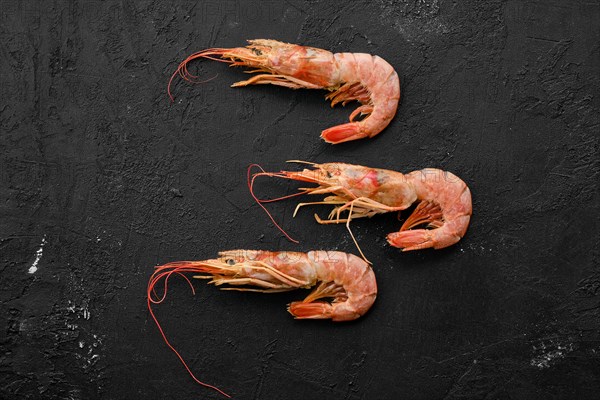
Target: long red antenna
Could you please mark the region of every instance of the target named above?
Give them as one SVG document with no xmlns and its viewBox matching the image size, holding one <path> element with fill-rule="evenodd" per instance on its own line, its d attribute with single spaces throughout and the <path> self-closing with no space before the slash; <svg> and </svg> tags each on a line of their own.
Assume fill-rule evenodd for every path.
<svg viewBox="0 0 600 400">
<path fill-rule="evenodd" d="M 268 203 L 303 195 L 309 193 L 309 190 L 272 199 L 259 199 L 255 194 L 253 188 L 254 182 L 257 177 L 262 176 L 280 177 L 289 179 L 286 175 L 282 174 L 266 172 L 259 164 L 252 164 L 248 167 L 247 174 L 247 182 L 250 193 L 253 198 L 269 217 L 272 222 L 284 235 L 287 239 L 295 243 L 299 243 L 300 242 L 289 236 L 289 234 L 277 223 L 272 215 L 262 203 Z M 262 172 L 254 174 L 251 174 L 252 167 L 256 167 Z"/>
<path fill-rule="evenodd" d="M 215 390 L 229 399 L 231 396 L 214 386 L 201 381 L 196 377 L 180 354 L 174 347 L 167 338 L 165 333 L 153 311 L 152 304 L 160 304 L 165 300 L 167 293 L 169 277 L 173 274 L 177 274 L 185 278 L 191 289 L 193 294 L 195 294 L 194 288 L 190 280 L 182 272 L 194 272 L 198 273 L 204 272 L 201 268 L 195 267 L 186 262 L 178 262 L 157 267 L 155 271 L 150 278 L 147 290 L 147 303 L 148 309 L 161 334 L 163 339 L 167 345 L 177 356 L 187 371 L 194 381 L 203 386 Z M 156 295 L 155 286 L 164 278 L 164 287 L 162 296 Z M 152 297 L 153 293 L 155 298 Z"/>
<path fill-rule="evenodd" d="M 172 102 L 174 102 L 174 98 L 171 92 L 171 87 L 173 79 L 178 75 L 183 79 L 189 82 L 196 83 L 205 83 L 210 81 L 217 77 L 218 75 L 203 81 L 198 81 L 197 76 L 192 74 L 188 71 L 187 66 L 190 62 L 198 58 L 204 58 L 212 60 L 231 64 L 234 61 L 221 59 L 212 56 L 222 56 L 225 51 L 230 50 L 223 48 L 210 48 L 212 49 L 207 49 L 194 53 L 181 62 L 178 67 L 172 75 L 168 83 L 168 94 Z"/>
</svg>

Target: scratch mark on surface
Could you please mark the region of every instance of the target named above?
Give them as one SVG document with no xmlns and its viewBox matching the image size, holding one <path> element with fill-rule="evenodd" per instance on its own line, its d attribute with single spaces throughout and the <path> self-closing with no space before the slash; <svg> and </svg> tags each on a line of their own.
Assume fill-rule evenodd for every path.
<svg viewBox="0 0 600 400">
<path fill-rule="evenodd" d="M 477 360 L 473 360 L 473 361 L 469 366 L 451 386 L 449 390 L 444 397 L 444 399 L 450 398 L 453 395 L 456 388 L 460 388 L 461 383 L 465 377 L 469 375 L 473 369 L 477 364 Z"/>
<path fill-rule="evenodd" d="M 535 37 L 527 36 L 528 39 L 530 39 L 544 41 L 554 42 L 556 43 L 560 42 L 559 40 L 547 39 L 549 38 Z"/>
<path fill-rule="evenodd" d="M 456 359 L 460 357 L 471 356 L 476 353 L 486 350 L 495 346 L 518 339 L 522 336 L 519 335 L 518 336 L 507 338 L 472 350 L 461 354 L 444 359 L 439 361 L 433 360 L 436 364 L 442 364 Z"/>
<path fill-rule="evenodd" d="M 265 352 L 262 358 L 262 366 L 257 387 L 255 394 L 253 398 L 257 399 L 261 398 L 261 394 L 262 388 L 264 384 L 265 378 L 268 372 L 270 360 L 274 356 L 275 352 L 276 342 L 277 344 L 278 339 L 274 339 L 265 345 Z"/>
<path fill-rule="evenodd" d="M 275 119 L 259 132 L 258 139 L 262 140 L 265 136 L 266 131 L 270 130 L 287 117 L 296 107 L 300 103 L 296 95 L 290 101 L 286 110 L 278 116 Z"/>
</svg>

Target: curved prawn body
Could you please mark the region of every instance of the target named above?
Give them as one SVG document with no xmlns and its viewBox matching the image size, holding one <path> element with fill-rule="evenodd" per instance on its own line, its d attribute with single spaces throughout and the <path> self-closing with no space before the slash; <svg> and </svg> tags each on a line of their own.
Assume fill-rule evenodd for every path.
<svg viewBox="0 0 600 400">
<path fill-rule="evenodd" d="M 250 291 L 268 293 L 282 292 L 303 288 L 315 287 L 304 300 L 292 302 L 288 307 L 288 311 L 297 319 L 330 319 L 334 321 L 348 321 L 357 319 L 366 313 L 374 303 L 377 295 L 377 286 L 374 272 L 367 263 L 355 255 L 334 251 L 311 251 L 307 253 L 293 252 L 278 252 L 254 250 L 232 250 L 220 252 L 218 258 L 201 261 L 185 261 L 173 262 L 157 267 L 148 284 L 147 295 L 148 309 L 168 347 L 176 354 L 192 378 L 199 384 L 217 391 L 227 397 L 231 397 L 218 388 L 200 381 L 191 370 L 182 357 L 168 340 L 152 309 L 152 304 L 162 303 L 166 297 L 168 280 L 174 274 L 182 276 L 187 282 L 195 293 L 192 283 L 184 274 L 191 273 L 195 279 L 209 279 L 209 283 L 220 286 L 225 290 Z M 154 288 L 158 285 L 163 287 L 163 293 L 159 296 Z"/>
<path fill-rule="evenodd" d="M 351 254 L 334 251 L 311 251 L 307 253 L 291 252 L 279 252 L 248 250 L 233 250 L 219 253 L 219 258 L 202 261 L 187 261 L 170 263 L 158 268 L 155 275 L 167 270 L 181 270 L 185 272 L 196 272 L 194 278 L 209 279 L 209 283 L 219 286 L 226 285 L 225 290 L 251 291 L 269 293 L 289 291 L 302 288 L 306 289 L 317 286 L 304 300 L 292 302 L 287 309 L 297 319 L 330 319 L 334 321 L 350 321 L 358 318 L 367 312 L 375 300 L 377 292 L 375 276 L 372 268 L 360 258 Z M 330 302 L 321 300 L 327 298 L 334 299 Z"/>
<path fill-rule="evenodd" d="M 335 206 L 326 221 L 314 215 L 318 222 L 323 224 L 336 223 L 346 223 L 348 228 L 351 219 L 374 216 L 378 214 L 405 210 L 413 204 L 418 203 L 415 209 L 403 224 L 398 232 L 388 234 L 387 239 L 390 245 L 408 251 L 429 248 L 440 249 L 457 243 L 466 233 L 472 212 L 471 193 L 466 184 L 454 174 L 439 169 L 429 168 L 405 174 L 394 171 L 341 163 L 311 164 L 313 168 L 300 171 L 282 171 L 278 173 L 261 172 L 253 175 L 249 184 L 252 192 L 253 180 L 259 176 L 277 177 L 318 184 L 318 187 L 302 188 L 301 194 L 327 194 L 323 201 L 298 204 L 294 216 L 300 207 L 307 205 L 322 204 Z M 253 196 L 259 203 L 266 202 Z M 346 218 L 340 217 L 344 211 Z"/>
<path fill-rule="evenodd" d="M 333 144 L 375 136 L 387 126 L 395 115 L 400 97 L 400 85 L 398 75 L 392 66 L 380 57 L 362 53 L 333 53 L 322 49 L 285 43 L 274 40 L 258 39 L 249 41 L 249 46 L 234 48 L 216 48 L 208 49 L 192 54 L 180 64 L 169 82 L 169 96 L 172 79 L 177 75 L 188 81 L 195 81 L 197 77 L 188 72 L 187 66 L 190 61 L 201 57 L 228 63 L 232 66 L 252 67 L 251 73 L 260 73 L 249 79 L 235 83 L 232 87 L 262 84 L 271 84 L 296 89 L 324 89 L 330 92 L 326 97 L 331 103 L 332 107 L 338 103 L 344 104 L 356 100 L 362 104 L 350 115 L 350 122 L 329 128 L 322 132 L 321 137 L 326 141 Z M 360 116 L 367 116 L 360 120 L 356 118 Z"/>
</svg>

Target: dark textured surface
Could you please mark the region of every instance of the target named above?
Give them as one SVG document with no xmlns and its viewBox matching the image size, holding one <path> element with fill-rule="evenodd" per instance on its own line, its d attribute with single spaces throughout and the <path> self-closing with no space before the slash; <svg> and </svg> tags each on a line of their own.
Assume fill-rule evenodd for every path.
<svg viewBox="0 0 600 400">
<path fill-rule="evenodd" d="M 308 209 L 291 221 L 294 200 L 271 205 L 271 211 L 302 243 L 297 246 L 284 240 L 246 193 L 245 168 L 251 161 L 278 170 L 287 159 L 349 162 L 404 171 L 433 166 L 452 171 L 468 182 L 474 197 L 474 217 L 465 239 L 451 249 L 403 254 L 385 244 L 385 234 L 399 227 L 393 215 L 355 223 L 354 231 L 376 269 L 380 291 L 376 305 L 366 317 L 352 324 L 294 321 L 285 311 L 285 304 L 305 294 L 267 295 L 221 292 L 200 282 L 194 298 L 183 280 L 173 280 L 168 301 L 156 309 L 166 331 L 198 376 L 240 399 L 593 399 L 600 389 L 599 144 L 600 7 L 598 1 L 357 1 L 331 5 L 327 2 L 203 2 L 62 1 L 28 2 L 1 0 L 0 19 L 0 399 L 144 399 L 221 398 L 218 394 L 196 386 L 163 342 L 145 307 L 145 287 L 154 265 L 174 260 L 211 258 L 219 249 L 246 248 L 306 250 L 321 248 L 356 252 L 343 226 L 317 226 Z M 366 52 L 382 56 L 399 71 L 403 91 L 398 116 L 378 138 L 332 147 L 318 139 L 321 129 L 345 121 L 351 109 L 329 109 L 321 91 L 294 91 L 273 87 L 228 88 L 244 74 L 210 61 L 196 64 L 202 76 L 220 75 L 201 87 L 177 83 L 175 105 L 168 102 L 165 83 L 179 61 L 193 51 L 212 46 L 239 46 L 248 38 L 272 38 L 339 51 Z"/>
</svg>

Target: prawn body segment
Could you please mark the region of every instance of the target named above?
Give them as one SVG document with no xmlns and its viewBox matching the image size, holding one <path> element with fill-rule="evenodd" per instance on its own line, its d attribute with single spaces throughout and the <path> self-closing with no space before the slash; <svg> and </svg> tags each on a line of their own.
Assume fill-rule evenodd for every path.
<svg viewBox="0 0 600 400">
<path fill-rule="evenodd" d="M 411 181 L 416 182 L 417 196 L 423 200 L 404 224 L 399 232 L 389 234 L 387 240 L 392 246 L 402 248 L 406 250 L 417 250 L 431 247 L 438 249 L 450 246 L 458 242 L 466 233 L 472 212 L 472 202 L 470 190 L 462 180 L 450 172 L 430 168 L 413 172 L 409 174 Z M 427 225 L 430 229 L 411 229 L 420 225 Z"/>
<path fill-rule="evenodd" d="M 290 303 L 288 310 L 296 319 L 331 319 L 335 321 L 347 321 L 359 318 L 366 313 L 375 300 L 377 292 L 375 276 L 370 266 L 361 259 L 351 254 L 332 251 L 312 251 L 307 253 L 234 250 L 219 253 L 219 258 L 211 260 L 186 262 L 188 266 L 195 268 L 199 273 L 194 278 L 209 279 L 209 283 L 220 286 L 225 285 L 224 290 L 252 291 L 269 293 L 316 287 L 303 301 Z M 330 303 L 322 299 L 331 299 Z"/>
<path fill-rule="evenodd" d="M 387 237 L 389 244 L 406 251 L 430 248 L 440 249 L 457 243 L 466 233 L 472 212 L 471 193 L 466 184 L 454 174 L 439 169 L 429 168 L 405 174 L 394 171 L 341 163 L 328 163 L 324 164 L 312 164 L 312 168 L 308 168 L 301 171 L 281 171 L 277 173 L 263 172 L 255 173 L 249 183 L 251 191 L 254 179 L 259 176 L 270 176 L 317 184 L 317 187 L 301 188 L 301 194 L 326 195 L 322 201 L 299 203 L 296 210 L 305 205 L 332 205 L 333 209 L 326 220 L 314 215 L 320 224 L 345 223 L 354 239 L 348 225 L 352 219 L 367 217 L 389 212 L 401 212 L 416 203 L 416 208 L 403 224 L 398 232 L 390 233 Z"/>
<path fill-rule="evenodd" d="M 207 49 L 193 54 L 181 63 L 169 81 L 169 96 L 171 80 L 177 75 L 188 81 L 196 81 L 196 77 L 188 72 L 187 65 L 191 61 L 200 57 L 225 62 L 231 65 L 251 68 L 249 72 L 258 74 L 246 80 L 234 83 L 233 87 L 261 84 L 270 84 L 295 89 L 323 89 L 330 92 L 326 97 L 331 103 L 332 107 L 339 103 L 345 104 L 356 100 L 362 104 L 350 116 L 350 122 L 323 130 L 321 137 L 329 143 L 338 143 L 375 136 L 389 124 L 395 115 L 400 97 L 400 84 L 398 76 L 392 66 L 380 57 L 362 53 L 333 53 L 322 49 L 285 43 L 274 40 L 259 39 L 250 41 L 247 47 Z M 361 115 L 365 118 L 357 120 Z"/>
</svg>

